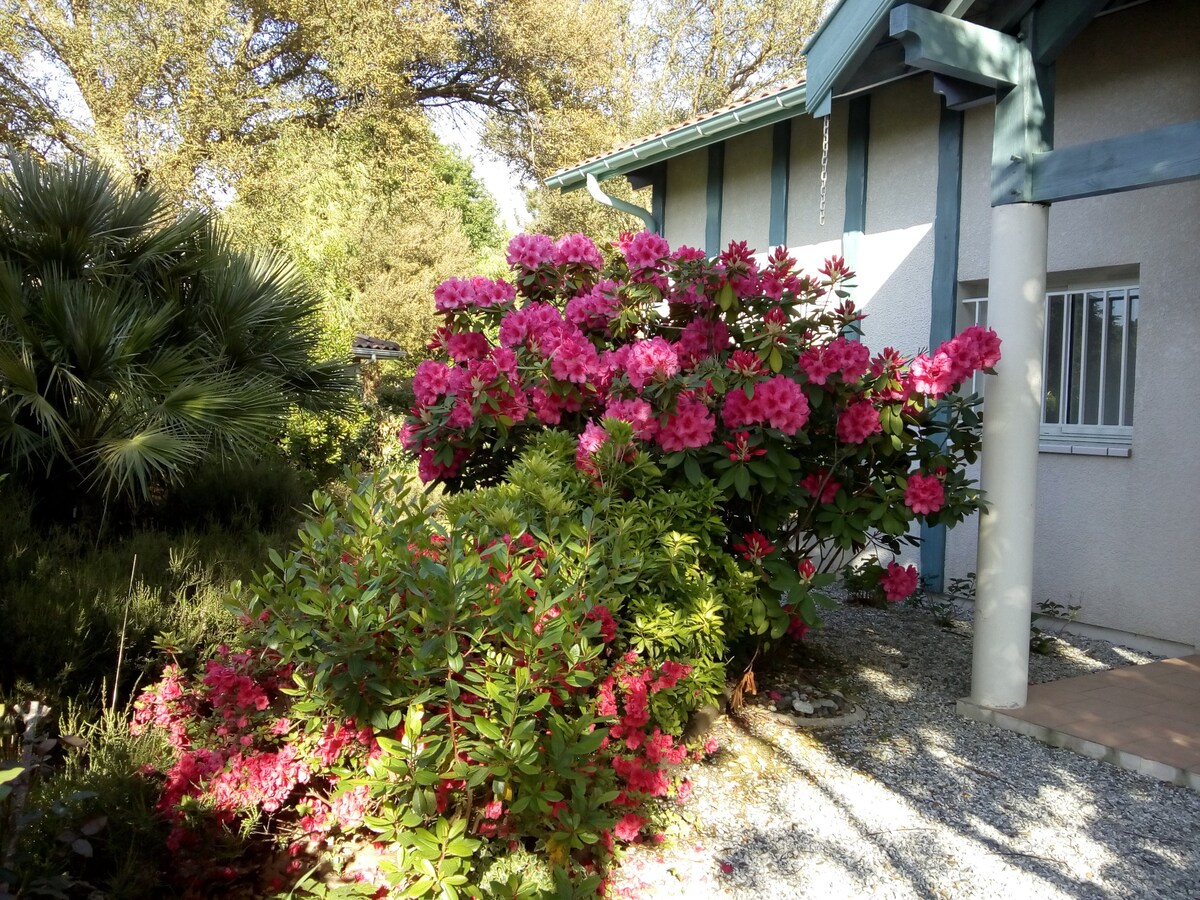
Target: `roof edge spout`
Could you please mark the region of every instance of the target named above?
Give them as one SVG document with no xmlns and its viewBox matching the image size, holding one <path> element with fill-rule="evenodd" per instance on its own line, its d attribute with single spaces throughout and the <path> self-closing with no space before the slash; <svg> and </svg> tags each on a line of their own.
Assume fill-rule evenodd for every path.
<svg viewBox="0 0 1200 900">
<path fill-rule="evenodd" d="M 612 196 L 604 192 L 594 174 L 586 173 L 586 185 L 589 195 L 597 202 L 601 204 L 636 217 L 641 220 L 649 231 L 657 233 L 658 225 L 653 215 L 647 210 L 628 202 Z"/>
</svg>

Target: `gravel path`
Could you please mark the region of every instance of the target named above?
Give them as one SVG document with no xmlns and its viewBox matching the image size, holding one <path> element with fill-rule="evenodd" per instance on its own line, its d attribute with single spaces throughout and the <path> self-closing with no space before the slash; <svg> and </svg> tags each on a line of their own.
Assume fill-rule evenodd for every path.
<svg viewBox="0 0 1200 900">
<path fill-rule="evenodd" d="M 1200 793 L 1144 777 L 956 715 L 954 703 L 969 692 L 971 641 L 969 621 L 944 631 L 927 612 L 899 607 L 882 610 L 855 607 L 833 611 L 823 632 L 808 639 L 832 661 L 830 681 L 866 710 L 865 722 L 832 731 L 812 732 L 787 726 L 752 708 L 739 717 L 722 716 L 713 732 L 723 748 L 713 759 L 689 768 L 694 797 L 683 809 L 684 820 L 661 846 L 642 847 L 631 853 L 614 883 L 615 894 L 639 898 L 1044 898 L 1200 898 Z M 1146 655 L 1101 642 L 1072 637 L 1060 656 L 1032 658 L 1032 679 L 1044 681 L 1152 659 Z"/>
</svg>

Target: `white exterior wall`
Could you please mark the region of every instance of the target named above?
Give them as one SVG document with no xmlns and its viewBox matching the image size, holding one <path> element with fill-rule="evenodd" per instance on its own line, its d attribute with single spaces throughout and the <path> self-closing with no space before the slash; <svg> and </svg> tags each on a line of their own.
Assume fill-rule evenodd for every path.
<svg viewBox="0 0 1200 900">
<path fill-rule="evenodd" d="M 751 249 L 762 251 L 769 249 L 769 216 L 771 196 L 772 128 L 764 128 L 729 140 L 725 146 L 722 213 L 720 248 L 724 249 L 732 241 L 746 241 Z"/>
<path fill-rule="evenodd" d="M 850 263 L 858 270 L 857 289 L 850 296 L 868 316 L 863 324 L 864 342 L 875 351 L 889 345 L 909 355 L 929 346 L 930 298 L 933 261 L 933 221 L 936 204 L 939 111 L 940 97 L 933 93 L 930 76 L 917 76 L 882 88 L 871 96 L 866 215 L 866 226 L 859 250 L 859 258 Z"/>
<path fill-rule="evenodd" d="M 706 220 L 707 150 L 700 150 L 670 160 L 667 165 L 665 208 L 664 213 L 665 235 L 673 249 L 683 245 L 704 249 Z"/>
<path fill-rule="evenodd" d="M 1034 599 L 1081 605 L 1082 622 L 1193 646 L 1200 643 L 1200 517 L 1196 507 L 1200 491 L 1200 394 L 1195 389 L 1194 350 L 1200 343 L 1200 181 L 1056 204 L 1051 210 L 1048 266 L 1052 282 L 1078 270 L 1137 267 L 1141 292 L 1132 448 L 1129 459 L 1042 453 L 1039 459 Z M 1057 70 L 1055 141 L 1059 147 L 1200 118 L 1200 70 L 1192 41 L 1200 26 L 1200 8 L 1188 0 L 1150 4 L 1103 17 L 1090 26 L 1063 55 Z M 989 214 L 986 176 L 990 166 L 992 108 L 972 109 L 967 120 L 959 275 L 962 282 L 986 279 Z M 968 521 L 948 535 L 947 577 L 975 570 L 976 524 Z"/>
<path fill-rule="evenodd" d="M 825 259 L 841 254 L 845 203 L 847 117 L 840 106 L 841 114 L 830 118 L 825 223 L 820 222 L 820 185 L 823 133 L 823 122 L 806 115 L 801 115 L 792 120 L 792 139 L 789 182 L 787 242 L 802 269 L 813 272 L 820 268 Z"/>
</svg>

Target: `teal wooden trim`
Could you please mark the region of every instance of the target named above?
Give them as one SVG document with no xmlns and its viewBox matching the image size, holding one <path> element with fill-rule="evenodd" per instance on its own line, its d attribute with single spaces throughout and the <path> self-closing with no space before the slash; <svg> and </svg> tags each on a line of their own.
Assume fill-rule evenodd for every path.
<svg viewBox="0 0 1200 900">
<path fill-rule="evenodd" d="M 593 175 L 600 181 L 629 174 L 653 165 L 774 124 L 805 112 L 807 85 L 800 84 L 698 121 L 637 142 L 630 146 L 595 158 L 555 173 L 545 180 L 545 186 L 567 192 L 586 187 L 586 175 Z"/>
<path fill-rule="evenodd" d="M 1055 78 L 1054 67 L 1036 64 L 1031 51 L 1036 26 L 1032 14 L 1026 17 L 1022 28 L 1028 39 L 1019 45 L 1017 85 L 998 94 L 993 135 L 992 190 L 992 206 L 1020 202 L 1033 202 L 1033 160 L 1036 154 L 1049 151 L 1053 145 Z"/>
<path fill-rule="evenodd" d="M 957 296 L 961 214 L 964 114 L 959 111 L 942 108 L 938 134 L 938 163 L 934 228 L 934 256 L 931 288 L 932 302 L 929 346 L 933 348 L 953 337 L 956 323 L 958 300 Z"/>
<path fill-rule="evenodd" d="M 771 193 L 769 231 L 768 243 L 773 247 L 787 245 L 788 213 L 790 178 L 792 133 L 793 125 L 791 119 L 775 124 L 772 136 Z"/>
<path fill-rule="evenodd" d="M 958 260 L 960 243 L 964 117 L 961 111 L 943 107 L 939 123 L 938 142 L 938 160 L 935 215 L 933 226 L 934 240 L 934 256 L 931 287 L 931 317 L 929 347 L 934 348 L 954 336 L 957 314 Z M 939 592 L 943 590 L 945 565 L 946 529 L 944 525 L 933 526 L 921 523 L 921 573 L 929 590 Z"/>
<path fill-rule="evenodd" d="M 652 232 L 657 232 L 658 225 L 650 211 L 623 200 L 604 193 L 600 187 L 599 183 L 593 175 L 587 175 L 587 182 L 588 192 L 595 201 L 601 204 L 633 216 L 642 221 L 646 229 Z"/>
<path fill-rule="evenodd" d="M 656 234 L 665 235 L 665 219 L 667 184 L 667 164 L 663 162 L 656 165 L 652 171 L 650 183 L 651 191 L 651 212 L 657 224 Z"/>
<path fill-rule="evenodd" d="M 1032 169 L 1032 199 L 1036 202 L 1050 203 L 1180 182 L 1200 178 L 1200 121 L 1192 121 L 1143 132 L 1034 154 Z"/>
<path fill-rule="evenodd" d="M 998 87 L 1017 84 L 1020 45 L 1013 37 L 963 20 L 943 15 L 910 3 L 892 9 L 890 16 L 890 34 L 904 45 L 906 64 L 920 69 L 988 86 Z"/>
<path fill-rule="evenodd" d="M 705 252 L 711 258 L 717 256 L 721 251 L 721 234 L 724 181 L 725 143 L 717 143 L 708 146 L 708 159 L 705 236 Z"/>
<path fill-rule="evenodd" d="M 834 89 L 840 79 L 856 71 L 873 50 L 886 31 L 888 13 L 895 0 L 843 0 L 828 16 L 805 47 L 806 75 L 808 90 L 807 109 L 813 116 L 822 117 L 830 113 Z"/>
<path fill-rule="evenodd" d="M 1034 49 L 1034 60 L 1040 64 L 1052 64 L 1071 42 L 1089 25 L 1096 15 L 1108 4 L 1110 0 L 1044 0 L 1034 13 L 1036 42 Z"/>
<path fill-rule="evenodd" d="M 870 125 L 870 94 L 851 99 L 848 104 L 847 147 L 847 160 L 843 238 L 843 255 L 852 268 L 857 264 L 858 247 L 866 225 L 866 214 Z"/>
</svg>

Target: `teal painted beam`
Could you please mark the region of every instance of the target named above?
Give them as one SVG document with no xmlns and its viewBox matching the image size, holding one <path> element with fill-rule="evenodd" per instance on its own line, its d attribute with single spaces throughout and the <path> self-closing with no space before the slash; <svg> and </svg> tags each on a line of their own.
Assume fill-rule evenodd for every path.
<svg viewBox="0 0 1200 900">
<path fill-rule="evenodd" d="M 870 126 L 870 94 L 851 99 L 848 104 L 847 143 L 847 160 L 843 238 L 843 255 L 850 267 L 854 268 L 857 264 L 859 247 L 866 225 L 866 215 Z"/>
<path fill-rule="evenodd" d="M 1091 22 L 1100 11 L 1108 4 L 1110 0 L 1044 0 L 1034 13 L 1036 29 L 1036 44 L 1033 50 L 1035 61 L 1040 64 L 1052 64 L 1066 48 Z"/>
<path fill-rule="evenodd" d="M 843 0 L 827 17 L 805 47 L 807 95 L 807 109 L 815 118 L 830 114 L 834 90 L 840 80 L 854 73 L 871 53 L 878 41 L 886 34 L 888 13 L 895 0 Z"/>
<path fill-rule="evenodd" d="M 1055 78 L 1054 67 L 1037 64 L 1031 52 L 1036 26 L 1032 15 L 1027 16 L 1022 27 L 1027 40 L 1018 45 L 1017 60 L 1017 84 L 1010 89 L 998 91 L 993 134 L 992 186 L 992 206 L 1021 202 L 1033 202 L 1033 160 L 1036 154 L 1049 151 L 1053 145 Z"/>
<path fill-rule="evenodd" d="M 657 234 L 665 235 L 665 222 L 667 179 L 667 164 L 663 162 L 655 166 L 651 176 L 651 212 L 657 224 Z"/>
<path fill-rule="evenodd" d="M 772 137 L 771 190 L 769 233 L 768 243 L 773 247 L 787 245 L 788 213 L 790 178 L 792 133 L 793 125 L 791 119 L 774 125 Z"/>
<path fill-rule="evenodd" d="M 929 347 L 934 348 L 954 336 L 958 303 L 958 262 L 960 242 L 964 116 L 961 111 L 943 107 L 939 123 L 937 180 L 934 224 L 934 255 L 931 286 L 931 317 Z M 921 573 L 929 590 L 940 592 L 944 589 L 946 541 L 945 525 L 932 526 L 922 523 L 921 528 Z"/>
<path fill-rule="evenodd" d="M 708 146 L 708 161 L 706 207 L 705 252 L 711 258 L 717 256 L 721 251 L 721 235 L 724 180 L 725 148 L 724 142 Z"/>
<path fill-rule="evenodd" d="M 1032 169 L 1032 199 L 1037 202 L 1050 203 L 1180 182 L 1200 178 L 1200 121 L 1192 121 L 1143 132 L 1034 154 Z"/>
<path fill-rule="evenodd" d="M 1005 34 L 908 3 L 892 10 L 890 16 L 890 34 L 904 45 L 907 65 L 927 71 L 993 87 L 1017 84 L 1020 46 L 1015 39 Z"/>
</svg>

